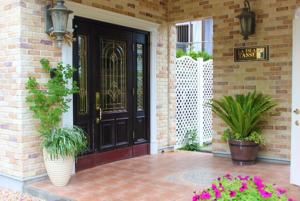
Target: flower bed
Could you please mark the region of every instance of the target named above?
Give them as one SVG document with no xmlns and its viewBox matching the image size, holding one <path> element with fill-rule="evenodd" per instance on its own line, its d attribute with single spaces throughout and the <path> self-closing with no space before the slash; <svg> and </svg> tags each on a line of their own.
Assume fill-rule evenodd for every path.
<svg viewBox="0 0 300 201">
<path fill-rule="evenodd" d="M 201 200 L 214 201 L 216 200 L 221 201 L 261 201 L 265 200 L 274 201 L 295 201 L 294 199 L 288 198 L 286 194 L 286 190 L 275 185 L 265 184 L 260 177 L 255 177 L 245 176 L 247 177 L 240 176 L 234 177 L 228 174 L 223 177 L 218 178 L 217 180 L 213 182 L 211 187 L 205 190 L 198 194 L 196 192 L 192 200 L 195 201 L 203 201 Z"/>
<path fill-rule="evenodd" d="M 44 200 L 37 198 L 31 196 L 27 194 L 23 194 L 18 192 L 16 192 L 6 189 L 0 188 L 0 201 L 44 201 Z"/>
</svg>

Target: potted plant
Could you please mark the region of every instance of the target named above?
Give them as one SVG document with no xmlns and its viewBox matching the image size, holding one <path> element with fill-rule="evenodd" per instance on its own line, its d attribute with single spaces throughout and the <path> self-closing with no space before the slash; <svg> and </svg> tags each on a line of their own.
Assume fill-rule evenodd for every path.
<svg viewBox="0 0 300 201">
<path fill-rule="evenodd" d="M 259 145 L 264 144 L 264 138 L 262 135 L 262 127 L 265 122 L 264 117 L 277 105 L 275 101 L 269 96 L 253 91 L 245 95 L 225 96 L 219 100 L 213 100 L 212 107 L 212 111 L 218 116 L 226 123 L 229 128 L 225 130 L 223 136 L 222 135 L 223 140 L 228 141 L 231 153 L 232 159 L 235 164 L 243 165 L 247 165 L 254 164 L 256 160 L 259 149 Z"/>
<path fill-rule="evenodd" d="M 29 77 L 25 87 L 28 91 L 28 95 L 26 100 L 35 118 L 39 120 L 39 133 L 41 137 L 42 143 L 45 166 L 49 177 L 52 183 L 57 186 L 65 186 L 68 182 L 72 173 L 75 157 L 86 149 L 87 145 L 87 140 L 83 131 L 83 130 L 77 127 L 65 128 L 60 128 L 63 113 L 68 111 L 69 108 L 68 103 L 72 100 L 67 97 L 79 91 L 75 81 L 72 86 L 69 86 L 69 81 L 73 78 L 74 69 L 69 65 L 64 66 L 60 62 L 56 68 L 51 68 L 48 60 L 42 59 L 40 62 L 44 71 L 52 75 L 46 84 L 40 84 L 35 77 Z"/>
</svg>

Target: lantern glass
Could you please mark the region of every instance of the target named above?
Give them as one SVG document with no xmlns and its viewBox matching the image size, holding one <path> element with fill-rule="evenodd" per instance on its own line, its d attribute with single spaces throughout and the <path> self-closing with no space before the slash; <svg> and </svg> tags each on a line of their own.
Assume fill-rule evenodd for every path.
<svg viewBox="0 0 300 201">
<path fill-rule="evenodd" d="M 241 34 L 243 35 L 245 40 L 247 40 L 249 36 L 255 33 L 255 13 L 250 10 L 250 5 L 248 1 L 246 0 L 245 3 L 245 8 L 243 8 L 242 12 L 238 17 L 240 21 L 241 30 Z"/>
<path fill-rule="evenodd" d="M 64 11 L 58 10 L 53 10 L 51 14 L 53 25 L 53 31 L 54 33 L 58 32 L 63 33 L 61 32 L 65 33 L 67 28 L 68 18 L 69 13 Z"/>
<path fill-rule="evenodd" d="M 50 18 L 47 20 L 46 29 L 48 34 L 52 34 L 55 36 L 56 40 L 57 47 L 61 47 L 63 43 L 65 34 L 67 33 L 67 29 L 68 17 L 70 13 L 72 13 L 71 9 L 70 11 L 65 5 L 64 7 L 64 0 L 57 0 L 56 3 L 56 4 L 53 8 L 49 8 L 48 6 L 47 13 L 47 18 Z M 51 23 L 51 28 L 50 26 Z M 51 15 L 51 19 L 50 17 Z"/>
</svg>

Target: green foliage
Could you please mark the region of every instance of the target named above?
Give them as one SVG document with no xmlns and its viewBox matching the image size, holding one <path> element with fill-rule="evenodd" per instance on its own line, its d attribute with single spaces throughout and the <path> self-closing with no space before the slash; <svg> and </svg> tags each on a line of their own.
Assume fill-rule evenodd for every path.
<svg viewBox="0 0 300 201">
<path fill-rule="evenodd" d="M 81 153 L 86 150 L 87 144 L 87 140 L 86 138 L 83 130 L 79 128 L 74 126 L 73 128 L 62 128 L 54 129 L 49 137 L 45 138 L 43 142 L 43 146 L 47 151 L 50 154 L 51 158 L 65 157 L 70 156 L 75 156 Z"/>
<path fill-rule="evenodd" d="M 219 100 L 214 100 L 212 104 L 212 111 L 218 116 L 226 123 L 229 128 L 224 131 L 223 139 L 225 140 L 234 139 L 232 140 L 250 141 L 255 142 L 262 145 L 264 140 L 262 135 L 262 126 L 264 122 L 264 118 L 270 110 L 277 106 L 277 103 L 269 96 L 253 91 L 246 95 L 226 96 Z"/>
<path fill-rule="evenodd" d="M 28 95 L 26 99 L 30 109 L 33 113 L 34 117 L 39 120 L 39 132 L 42 138 L 42 143 L 49 152 L 52 157 L 56 157 L 61 154 L 63 156 L 75 154 L 79 153 L 82 150 L 86 140 L 84 136 L 79 137 L 79 135 L 83 135 L 83 131 L 78 128 L 62 129 L 57 129 L 60 125 L 63 113 L 67 112 L 69 108 L 68 104 L 71 100 L 69 96 L 78 92 L 78 88 L 76 82 L 73 82 L 72 86 L 68 86 L 69 81 L 73 78 L 74 70 L 70 65 L 63 66 L 60 62 L 55 69 L 50 67 L 50 62 L 46 59 L 42 59 L 40 62 L 45 73 L 53 72 L 54 77 L 44 84 L 40 84 L 35 77 L 29 77 L 25 87 L 28 91 Z M 59 143 L 61 147 L 57 147 Z"/>
<path fill-rule="evenodd" d="M 188 131 L 187 134 L 188 137 L 187 142 L 180 150 L 193 151 L 199 151 L 201 150 L 201 146 L 199 144 L 197 132 L 196 130 L 190 130 L 192 131 Z"/>
<path fill-rule="evenodd" d="M 55 77 L 53 79 L 49 79 L 46 84 L 40 84 L 35 77 L 29 77 L 26 85 L 26 89 L 28 90 L 27 102 L 36 119 L 40 120 L 40 127 L 39 131 L 42 136 L 46 136 L 50 135 L 53 130 L 59 126 L 61 119 L 63 113 L 68 111 L 69 107 L 68 104 L 70 100 L 68 96 L 78 92 L 78 88 L 75 82 L 71 88 L 68 87 L 68 81 L 73 77 L 74 69 L 69 65 L 63 66 L 60 62 L 57 66 L 55 73 Z M 49 61 L 43 58 L 40 62 L 45 73 L 50 73 L 51 69 Z"/>
<path fill-rule="evenodd" d="M 187 52 L 185 52 L 181 49 L 179 49 L 176 53 L 176 57 L 179 58 L 184 56 L 188 56 L 192 57 L 195 61 L 196 60 L 199 58 L 203 58 L 204 61 L 206 61 L 214 58 L 209 54 L 208 53 L 203 51 L 204 52 L 198 51 L 200 52 L 192 51 L 185 53 Z"/>
</svg>

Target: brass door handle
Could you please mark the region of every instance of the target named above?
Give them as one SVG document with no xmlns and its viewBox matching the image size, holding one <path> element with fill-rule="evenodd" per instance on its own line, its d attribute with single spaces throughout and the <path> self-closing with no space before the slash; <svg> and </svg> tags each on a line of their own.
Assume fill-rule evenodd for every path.
<svg viewBox="0 0 300 201">
<path fill-rule="evenodd" d="M 295 121 L 295 125 L 298 126 L 300 125 L 300 121 L 296 120 L 298 121 Z"/>
<path fill-rule="evenodd" d="M 101 107 L 95 109 L 99 110 L 99 117 L 96 118 L 96 123 L 99 124 L 102 119 L 102 111 Z"/>
<path fill-rule="evenodd" d="M 102 110 L 100 106 L 99 111 L 99 119 L 102 120 Z"/>
<path fill-rule="evenodd" d="M 293 112 L 298 115 L 300 114 L 300 110 L 299 109 L 295 109 Z"/>
</svg>

